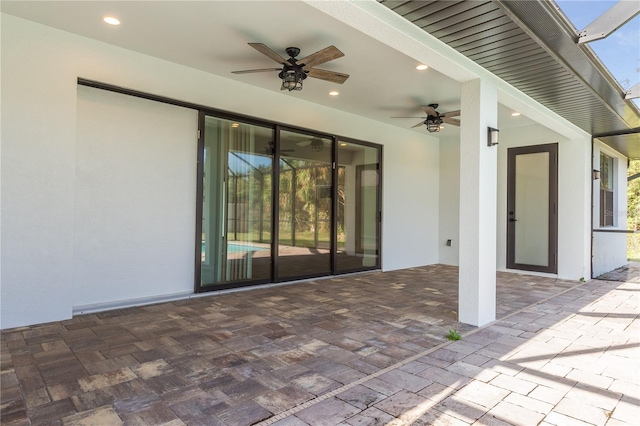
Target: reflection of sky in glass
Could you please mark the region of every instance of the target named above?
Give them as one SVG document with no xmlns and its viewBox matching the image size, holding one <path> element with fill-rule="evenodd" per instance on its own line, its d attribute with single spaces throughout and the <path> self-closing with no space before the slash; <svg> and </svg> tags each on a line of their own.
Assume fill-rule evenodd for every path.
<svg viewBox="0 0 640 426">
<path fill-rule="evenodd" d="M 270 156 L 244 153 L 240 152 L 230 152 L 228 158 L 228 166 L 231 172 L 236 175 L 247 175 L 254 171 L 258 170 L 263 173 L 269 172 L 271 170 L 272 160 Z"/>
<path fill-rule="evenodd" d="M 629 89 L 640 81 L 640 14 L 604 39 L 590 42 L 589 45 L 612 74 L 625 90 Z M 575 1 L 567 0 L 557 0 L 556 2 L 565 14 L 579 31 L 585 28 L 599 16 L 613 6 L 617 1 L 605 1 L 599 0 L 589 1 L 579 0 Z M 640 100 L 636 99 L 636 104 L 640 106 Z M 634 0 L 622 0 L 626 1 L 636 1 Z"/>
</svg>

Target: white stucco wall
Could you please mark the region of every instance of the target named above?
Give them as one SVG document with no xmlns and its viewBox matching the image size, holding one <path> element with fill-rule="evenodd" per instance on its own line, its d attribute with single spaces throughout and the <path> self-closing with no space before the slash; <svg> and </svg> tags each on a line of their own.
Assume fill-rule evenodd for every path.
<svg viewBox="0 0 640 426">
<path fill-rule="evenodd" d="M 498 146 L 498 184 L 497 228 L 496 236 L 497 242 L 497 270 L 506 271 L 507 176 L 507 150 L 512 147 L 554 143 L 559 143 L 559 166 L 558 269 L 558 278 L 577 280 L 590 277 L 590 179 L 591 171 L 589 138 L 569 139 L 538 123 L 531 126 L 501 129 L 500 134 L 500 142 Z M 454 138 L 441 141 L 440 170 L 441 175 L 440 196 L 440 262 L 455 265 L 459 261 L 454 239 L 453 247 L 443 246 L 447 238 L 456 238 L 459 207 L 454 202 L 459 193 L 459 183 L 455 177 L 459 169 L 458 155 L 459 149 L 459 142 Z"/>
<path fill-rule="evenodd" d="M 7 15 L 2 15 L 2 156 L 1 179 L 2 270 L 0 274 L 1 300 L 0 329 L 69 318 L 76 299 L 79 303 L 90 299 L 74 297 L 76 270 L 76 235 L 80 231 L 76 215 L 76 194 L 84 188 L 78 179 L 78 151 L 76 145 L 77 77 L 85 78 L 197 104 L 376 143 L 383 144 L 383 228 L 382 266 L 385 271 L 438 262 L 438 226 L 439 154 L 437 140 L 429 136 L 313 104 L 276 92 L 268 91 L 50 28 Z M 161 293 L 184 291 L 184 282 L 162 288 Z M 82 276 L 92 273 L 90 265 L 84 265 Z"/>
<path fill-rule="evenodd" d="M 601 227 L 599 214 L 600 210 L 600 180 L 593 180 L 593 204 L 594 208 L 593 223 L 593 246 L 593 276 L 597 277 L 627 264 L 627 240 L 628 234 L 624 233 L 604 232 L 598 232 L 599 228 L 604 231 L 617 230 L 627 230 L 627 157 L 600 142 L 595 139 L 593 150 L 593 170 L 600 170 L 600 154 L 603 153 L 614 159 L 614 180 L 613 184 L 614 198 L 614 226 Z"/>
<path fill-rule="evenodd" d="M 194 280 L 194 247 L 196 199 L 196 141 L 198 115 L 196 111 L 88 87 L 78 86 L 74 231 L 74 252 L 73 305 L 76 312 L 86 306 L 159 295 L 192 292 Z"/>
<path fill-rule="evenodd" d="M 459 259 L 459 213 L 460 199 L 459 195 L 460 181 L 460 141 L 458 136 L 452 136 L 440 139 L 440 181 L 439 208 L 440 224 L 438 246 L 439 244 L 439 263 L 450 265 L 458 265 Z M 447 240 L 451 240 L 451 246 L 446 245 Z"/>
</svg>

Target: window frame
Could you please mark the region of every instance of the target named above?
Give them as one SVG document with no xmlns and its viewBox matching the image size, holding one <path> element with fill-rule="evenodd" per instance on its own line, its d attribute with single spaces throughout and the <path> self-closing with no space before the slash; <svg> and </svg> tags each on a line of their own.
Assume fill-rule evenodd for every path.
<svg viewBox="0 0 640 426">
<path fill-rule="evenodd" d="M 614 215 L 616 198 L 615 194 L 616 188 L 615 182 L 616 170 L 616 159 L 602 151 L 600 153 L 600 172 L 599 195 L 599 226 L 603 228 L 616 226 L 615 213 Z"/>
</svg>

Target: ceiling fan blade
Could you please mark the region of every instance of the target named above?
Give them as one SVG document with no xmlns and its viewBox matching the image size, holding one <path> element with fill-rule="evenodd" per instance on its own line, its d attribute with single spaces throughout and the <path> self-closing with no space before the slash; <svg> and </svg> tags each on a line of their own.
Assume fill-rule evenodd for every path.
<svg viewBox="0 0 640 426">
<path fill-rule="evenodd" d="M 266 68 L 264 69 L 242 70 L 238 71 L 232 71 L 232 73 L 237 74 L 255 73 L 262 72 L 279 71 L 283 69 L 279 68 Z"/>
<path fill-rule="evenodd" d="M 443 117 L 443 122 L 449 124 L 457 126 L 460 126 L 460 120 L 458 119 L 453 118 Z"/>
<path fill-rule="evenodd" d="M 280 55 L 265 45 L 261 43 L 248 43 L 249 45 L 257 50 L 261 53 L 275 61 L 279 63 L 284 65 L 288 64 L 288 61 Z"/>
<path fill-rule="evenodd" d="M 324 144 L 326 144 L 330 143 L 329 141 L 319 138 L 315 138 L 315 137 L 309 140 L 304 140 L 297 142 L 296 143 L 297 146 L 307 146 L 315 142 L 316 143 L 320 142 Z"/>
<path fill-rule="evenodd" d="M 424 121 L 422 121 L 420 122 L 415 125 L 410 128 L 413 128 L 418 127 L 424 124 Z"/>
<path fill-rule="evenodd" d="M 414 116 L 406 117 L 399 117 L 395 116 L 397 117 L 389 117 L 392 118 L 419 118 L 424 120 L 428 117 L 418 117 Z"/>
<path fill-rule="evenodd" d="M 328 81 L 339 84 L 343 84 L 350 76 L 347 74 L 331 71 L 314 68 L 308 69 L 308 76 Z"/>
<path fill-rule="evenodd" d="M 436 110 L 433 107 L 429 106 L 421 106 L 422 110 L 428 115 L 431 116 L 438 116 L 438 114 Z"/>
<path fill-rule="evenodd" d="M 319 51 L 304 58 L 297 60 L 297 64 L 304 64 L 306 68 L 310 68 L 343 56 L 345 54 L 334 46 L 330 46 Z"/>
<path fill-rule="evenodd" d="M 447 117 L 459 117 L 461 113 L 460 109 L 455 111 L 452 111 L 440 114 L 442 115 L 440 116 Z"/>
</svg>

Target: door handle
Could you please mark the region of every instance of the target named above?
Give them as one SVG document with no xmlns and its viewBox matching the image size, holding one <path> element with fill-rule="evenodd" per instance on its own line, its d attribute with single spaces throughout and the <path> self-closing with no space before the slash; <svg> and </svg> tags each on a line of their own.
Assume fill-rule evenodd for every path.
<svg viewBox="0 0 640 426">
<path fill-rule="evenodd" d="M 518 221 L 514 218 L 509 218 L 509 221 L 511 222 L 515 222 Z"/>
</svg>

